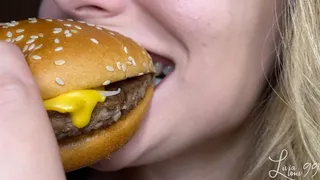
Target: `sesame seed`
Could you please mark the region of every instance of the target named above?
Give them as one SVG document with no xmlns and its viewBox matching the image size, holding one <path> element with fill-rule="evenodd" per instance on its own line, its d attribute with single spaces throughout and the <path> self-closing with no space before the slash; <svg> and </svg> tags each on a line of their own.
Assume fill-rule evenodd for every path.
<svg viewBox="0 0 320 180">
<path fill-rule="evenodd" d="M 109 34 L 114 35 L 116 34 L 114 33 L 110 31 L 109 30 Z"/>
<path fill-rule="evenodd" d="M 71 24 L 64 24 L 64 26 L 69 27 L 71 27 Z"/>
<path fill-rule="evenodd" d="M 107 80 L 101 85 L 105 86 L 110 84 L 112 82 L 109 80 Z"/>
<path fill-rule="evenodd" d="M 35 60 L 41 60 L 42 59 L 41 56 L 38 55 L 34 55 L 31 57 Z"/>
<path fill-rule="evenodd" d="M 38 39 L 40 37 L 36 35 L 33 35 L 29 37 L 32 39 Z"/>
<path fill-rule="evenodd" d="M 121 69 L 121 63 L 119 62 L 115 63 L 117 64 L 117 67 L 120 71 Z"/>
<path fill-rule="evenodd" d="M 152 59 L 150 55 L 151 54 L 147 54 L 148 58 L 151 59 Z"/>
<path fill-rule="evenodd" d="M 37 20 L 37 19 L 33 17 L 34 18 L 28 18 L 29 21 L 36 20 Z"/>
<path fill-rule="evenodd" d="M 2 26 L 2 28 L 8 28 L 8 26 Z"/>
<path fill-rule="evenodd" d="M 29 39 L 26 43 L 26 44 L 30 44 L 34 42 L 36 40 L 34 39 Z"/>
<path fill-rule="evenodd" d="M 136 63 L 133 57 L 129 56 L 128 58 L 129 62 L 130 60 L 135 67 L 136 65 Z"/>
<path fill-rule="evenodd" d="M 30 51 L 35 47 L 35 44 L 34 44 L 30 45 L 31 46 L 27 49 Z"/>
<path fill-rule="evenodd" d="M 142 53 L 145 55 L 146 53 L 143 49 Z"/>
<path fill-rule="evenodd" d="M 80 30 L 83 28 L 79 27 L 81 26 L 75 25 L 75 29 L 76 28 Z"/>
<path fill-rule="evenodd" d="M 16 21 L 11 21 L 12 24 L 17 25 L 20 23 Z"/>
<path fill-rule="evenodd" d="M 12 36 L 12 34 L 9 30 L 6 35 L 7 35 L 8 38 L 11 38 Z"/>
<path fill-rule="evenodd" d="M 52 22 L 52 19 L 45 19 L 46 21 L 51 22 Z"/>
<path fill-rule="evenodd" d="M 36 18 L 35 20 L 30 20 L 29 23 L 37 23 L 37 22 Z"/>
<path fill-rule="evenodd" d="M 144 74 L 145 73 L 139 73 L 138 76 L 140 76 Z"/>
<path fill-rule="evenodd" d="M 64 20 L 60 19 L 58 19 L 56 20 L 62 22 Z"/>
<path fill-rule="evenodd" d="M 143 65 L 146 69 L 147 67 L 147 66 L 146 62 L 143 62 Z"/>
<path fill-rule="evenodd" d="M 98 26 L 95 27 L 97 28 L 95 29 L 102 30 L 102 28 Z"/>
<path fill-rule="evenodd" d="M 17 41 L 19 41 L 23 39 L 24 37 L 24 35 L 21 35 L 17 37 L 16 40 Z"/>
<path fill-rule="evenodd" d="M 99 43 L 98 40 L 97 40 L 93 38 L 89 39 L 94 43 L 98 44 Z"/>
<path fill-rule="evenodd" d="M 106 66 L 106 69 L 111 72 L 115 71 L 113 70 L 115 69 L 111 66 Z"/>
<path fill-rule="evenodd" d="M 24 29 L 18 29 L 17 28 L 16 33 L 21 33 L 25 31 Z"/>
<path fill-rule="evenodd" d="M 40 49 L 43 45 L 44 44 L 41 44 L 37 46 L 33 49 L 37 50 Z"/>
<path fill-rule="evenodd" d="M 122 64 L 122 68 L 121 66 L 123 72 L 127 71 L 126 70 L 126 64 Z"/>
<path fill-rule="evenodd" d="M 71 32 L 69 30 L 65 30 L 64 33 L 65 34 L 67 34 Z"/>
<path fill-rule="evenodd" d="M 128 48 L 126 47 L 124 47 L 124 51 L 127 55 L 128 53 Z"/>
<path fill-rule="evenodd" d="M 60 42 L 58 38 L 55 38 L 54 41 L 54 43 L 58 44 Z"/>
<path fill-rule="evenodd" d="M 12 39 L 8 38 L 4 41 L 9 42 L 11 42 L 11 40 Z"/>
<path fill-rule="evenodd" d="M 44 34 L 43 33 L 39 33 L 38 36 L 40 37 L 44 37 Z"/>
<path fill-rule="evenodd" d="M 65 84 L 63 80 L 64 79 L 62 79 L 58 77 L 56 77 L 55 82 L 59 85 L 64 85 Z"/>
<path fill-rule="evenodd" d="M 65 61 L 63 60 L 56 60 L 55 63 L 57 65 L 61 65 L 65 64 Z"/>
<path fill-rule="evenodd" d="M 9 27 L 13 27 L 17 25 L 12 23 L 11 23 L 7 23 L 5 24 Z"/>
<path fill-rule="evenodd" d="M 88 26 L 96 26 L 93 24 L 87 23 Z"/>
<path fill-rule="evenodd" d="M 78 31 L 74 29 L 69 30 L 73 33 L 78 33 Z"/>
<path fill-rule="evenodd" d="M 132 62 L 131 61 L 127 61 L 127 64 L 132 65 Z"/>
<path fill-rule="evenodd" d="M 25 45 L 23 49 L 23 53 L 24 52 L 28 50 L 28 45 Z"/>
<path fill-rule="evenodd" d="M 65 34 L 66 37 L 71 37 L 73 35 L 70 33 Z"/>
<path fill-rule="evenodd" d="M 67 21 L 75 21 L 72 19 L 67 19 Z"/>
<path fill-rule="evenodd" d="M 87 22 L 84 21 L 78 21 L 78 22 L 83 24 Z"/>
<path fill-rule="evenodd" d="M 53 33 L 56 34 L 60 33 L 62 30 L 62 28 L 54 28 Z"/>
<path fill-rule="evenodd" d="M 63 50 L 63 47 L 58 47 L 56 48 L 55 49 L 56 52 Z"/>
</svg>

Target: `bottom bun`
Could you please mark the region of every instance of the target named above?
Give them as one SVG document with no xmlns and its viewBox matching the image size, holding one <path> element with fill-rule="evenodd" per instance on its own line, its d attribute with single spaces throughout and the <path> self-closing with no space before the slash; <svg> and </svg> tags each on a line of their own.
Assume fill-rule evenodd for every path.
<svg viewBox="0 0 320 180">
<path fill-rule="evenodd" d="M 144 98 L 139 102 L 135 108 L 131 110 L 128 114 L 123 116 L 119 121 L 109 127 L 105 129 L 97 130 L 91 133 L 78 136 L 59 141 L 60 152 L 63 165 L 66 172 L 72 171 L 84 167 L 89 166 L 95 163 L 100 160 L 110 157 L 111 154 L 129 141 L 139 127 L 141 122 L 145 115 L 147 111 L 151 101 L 153 93 L 153 88 L 151 85 L 147 90 Z"/>
</svg>

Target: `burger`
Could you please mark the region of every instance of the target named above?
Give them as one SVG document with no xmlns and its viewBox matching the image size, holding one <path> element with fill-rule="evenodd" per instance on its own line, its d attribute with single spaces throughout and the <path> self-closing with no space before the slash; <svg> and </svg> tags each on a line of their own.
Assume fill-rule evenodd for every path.
<svg viewBox="0 0 320 180">
<path fill-rule="evenodd" d="M 81 21 L 54 19 L 42 19 L 30 18 L 25 20 L 8 22 L 0 26 L 0 40 L 16 44 L 22 51 L 37 84 L 47 113 L 60 149 L 61 159 L 66 172 L 75 170 L 92 164 L 102 159 L 110 157 L 112 153 L 116 151 L 129 141 L 138 129 L 148 109 L 153 93 L 153 83 L 155 71 L 151 57 L 143 47 L 131 39 L 116 32 L 91 24 Z"/>
</svg>

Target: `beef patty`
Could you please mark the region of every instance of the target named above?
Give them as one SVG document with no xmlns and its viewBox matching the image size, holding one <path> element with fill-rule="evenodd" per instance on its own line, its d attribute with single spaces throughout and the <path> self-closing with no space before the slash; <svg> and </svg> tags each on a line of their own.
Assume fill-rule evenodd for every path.
<svg viewBox="0 0 320 180">
<path fill-rule="evenodd" d="M 141 76 L 132 78 L 124 80 L 125 81 L 116 82 L 104 87 L 108 91 L 114 91 L 120 88 L 121 90 L 119 94 L 113 96 L 107 97 L 105 102 L 101 103 L 98 103 L 92 113 L 91 119 L 89 123 L 85 128 L 79 129 L 72 124 L 71 118 L 68 113 L 61 113 L 54 111 L 47 111 L 55 134 L 58 140 L 68 137 L 77 136 L 97 129 L 104 128 L 109 126 L 121 118 L 121 116 L 126 114 L 137 105 L 138 102 L 144 97 L 146 90 L 153 81 L 153 75 L 148 74 Z"/>
</svg>

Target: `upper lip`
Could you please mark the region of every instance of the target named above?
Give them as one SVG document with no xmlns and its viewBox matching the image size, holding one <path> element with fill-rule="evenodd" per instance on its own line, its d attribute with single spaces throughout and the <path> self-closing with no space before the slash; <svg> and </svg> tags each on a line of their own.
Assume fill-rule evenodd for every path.
<svg viewBox="0 0 320 180">
<path fill-rule="evenodd" d="M 132 39 L 141 45 L 151 56 L 152 57 L 161 57 L 161 59 L 163 59 L 164 64 L 176 64 L 175 59 L 171 54 L 164 52 L 158 51 L 160 50 L 156 48 L 151 46 L 146 43 L 141 42 L 140 43 L 138 39 Z M 98 24 L 97 25 L 99 26 L 107 29 L 110 30 L 117 32 L 123 35 L 121 31 L 116 30 L 112 27 L 102 25 Z M 133 38 L 131 37 L 129 36 L 129 38 Z"/>
<path fill-rule="evenodd" d="M 174 65 L 174 62 L 172 60 L 158 54 L 156 54 L 152 52 L 147 50 L 151 57 L 152 57 L 153 61 L 163 63 L 161 64 L 168 65 Z"/>
</svg>

